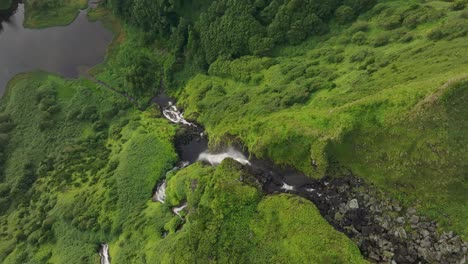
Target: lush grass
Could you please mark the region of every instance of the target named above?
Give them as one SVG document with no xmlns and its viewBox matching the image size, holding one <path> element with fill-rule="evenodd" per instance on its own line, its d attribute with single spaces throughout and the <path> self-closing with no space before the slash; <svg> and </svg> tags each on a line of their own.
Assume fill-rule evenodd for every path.
<svg viewBox="0 0 468 264">
<path fill-rule="evenodd" d="M 240 170 L 238 164 L 231 160 L 226 160 L 217 168 L 194 164 L 170 177 L 168 185 L 168 206 L 176 206 L 185 201 L 189 204 L 186 213 L 187 221 L 180 231 L 174 231 L 173 221 L 167 223 L 165 228 L 170 234 L 156 247 L 158 260 L 148 262 L 177 263 L 210 262 L 219 263 L 317 263 L 363 263 L 362 257 L 355 245 L 342 234 L 334 230 L 320 215 L 318 211 L 312 203 L 303 199 L 286 195 L 262 197 L 262 192 L 254 186 L 238 181 L 241 176 L 248 182 L 249 177 Z"/>
<path fill-rule="evenodd" d="M 29 1 L 26 1 L 26 4 L 24 26 L 30 28 L 42 28 L 54 26 L 62 26 L 70 24 L 76 18 L 79 13 L 79 10 L 87 7 L 87 0 L 33 0 Z"/>
<path fill-rule="evenodd" d="M 206 126 L 212 144 L 216 145 L 231 140 L 240 140 L 257 156 L 271 159 L 280 164 L 291 165 L 315 177 L 322 177 L 330 167 L 330 161 L 337 161 L 368 181 L 393 194 L 409 205 L 420 207 L 422 211 L 465 236 L 468 231 L 466 203 L 468 190 L 466 183 L 466 150 L 462 139 L 467 137 L 467 112 L 462 102 L 466 95 L 467 57 L 462 55 L 468 48 L 467 21 L 459 11 L 453 11 L 449 3 L 434 1 L 413 6 L 418 1 L 385 1 L 361 17 L 351 26 L 332 25 L 331 33 L 321 37 L 313 37 L 299 46 L 288 46 L 276 50 L 273 58 L 244 57 L 234 60 L 219 60 L 210 66 L 208 74 L 199 74 L 190 80 L 179 97 L 188 117 L 195 118 Z M 394 15 L 405 18 L 394 25 L 387 25 Z M 353 36 L 361 29 L 359 41 Z"/>
<path fill-rule="evenodd" d="M 171 142 L 176 128 L 161 118 L 156 111 L 134 112 L 126 100 L 86 80 L 66 81 L 58 77 L 42 73 L 33 73 L 18 76 L 10 82 L 6 95 L 1 101 L 0 112 L 12 120 L 14 127 L 8 134 L 10 139 L 6 149 L 5 175 L 1 178 L 2 192 L 2 213 L 0 217 L 0 260 L 4 263 L 88 263 L 97 261 L 96 249 L 101 242 L 116 239 L 126 230 L 135 230 L 136 221 L 145 209 L 155 183 L 174 162 L 176 158 Z"/>
</svg>

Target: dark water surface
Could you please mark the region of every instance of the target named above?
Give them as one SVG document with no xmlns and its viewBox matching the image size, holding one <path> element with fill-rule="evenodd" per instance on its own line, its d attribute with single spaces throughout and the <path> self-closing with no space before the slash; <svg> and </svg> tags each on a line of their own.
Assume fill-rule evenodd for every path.
<svg viewBox="0 0 468 264">
<path fill-rule="evenodd" d="M 4 92 L 7 84 L 10 79 L 18 73 L 36 70 L 42 70 L 59 74 L 69 78 L 78 77 L 80 68 L 86 68 L 100 63 L 104 58 L 106 50 L 112 39 L 112 33 L 104 27 L 100 21 L 96 22 L 91 22 L 87 20 L 86 11 L 82 10 L 74 22 L 68 26 L 54 27 L 43 29 L 28 29 L 23 27 L 24 13 L 24 4 L 14 1 L 13 7 L 9 10 L 0 12 L 0 97 Z"/>
</svg>

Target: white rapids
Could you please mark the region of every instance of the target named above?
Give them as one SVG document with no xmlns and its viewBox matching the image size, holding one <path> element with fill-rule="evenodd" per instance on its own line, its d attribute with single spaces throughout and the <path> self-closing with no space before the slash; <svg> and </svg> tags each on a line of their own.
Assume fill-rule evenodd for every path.
<svg viewBox="0 0 468 264">
<path fill-rule="evenodd" d="M 183 219 L 181 215 L 180 216 L 180 212 L 186 208 L 187 207 L 187 203 L 185 203 L 179 207 L 176 207 L 172 209 L 172 212 L 176 215 L 180 217 L 182 219 Z"/>
<path fill-rule="evenodd" d="M 166 196 L 166 192 L 167 182 L 165 179 L 157 188 L 157 189 L 153 197 L 153 201 L 158 202 L 165 203 Z"/>
<path fill-rule="evenodd" d="M 240 152 L 232 148 L 230 148 L 225 152 L 216 154 L 212 154 L 208 152 L 204 152 L 199 155 L 198 160 L 202 161 L 206 161 L 212 165 L 219 165 L 223 160 L 227 158 L 231 158 L 235 160 L 244 165 L 250 165 L 250 163 L 248 159 Z"/>
<path fill-rule="evenodd" d="M 108 245 L 104 243 L 105 244 L 101 244 L 101 248 L 99 252 L 101 259 L 100 263 L 103 264 L 110 264 L 109 255 L 109 249 Z"/>
<path fill-rule="evenodd" d="M 178 124 L 182 124 L 190 126 L 196 127 L 196 125 L 185 120 L 182 113 L 178 110 L 176 106 L 171 103 L 173 102 L 169 102 L 169 106 L 162 111 L 163 115 L 169 120 L 174 123 Z"/>
<path fill-rule="evenodd" d="M 282 189 L 286 191 L 293 191 L 295 190 L 294 186 L 289 185 L 284 182 L 283 183 L 283 184 L 281 188 Z"/>
</svg>

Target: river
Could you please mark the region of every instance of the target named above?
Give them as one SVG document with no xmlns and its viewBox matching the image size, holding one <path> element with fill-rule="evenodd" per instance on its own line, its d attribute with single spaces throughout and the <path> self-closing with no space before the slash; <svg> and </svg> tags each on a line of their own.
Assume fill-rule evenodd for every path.
<svg viewBox="0 0 468 264">
<path fill-rule="evenodd" d="M 23 26 L 24 16 L 24 4 L 14 0 L 11 9 L 0 11 L 0 97 L 4 92 L 7 84 L 10 79 L 19 73 L 37 70 L 42 70 L 58 74 L 70 78 L 78 77 L 81 68 L 88 68 L 98 64 L 103 61 L 108 46 L 112 40 L 113 36 L 112 32 L 106 29 L 100 21 L 96 22 L 92 22 L 87 19 L 86 10 L 81 10 L 77 18 L 69 26 L 61 26 L 42 29 L 28 29 Z"/>
</svg>

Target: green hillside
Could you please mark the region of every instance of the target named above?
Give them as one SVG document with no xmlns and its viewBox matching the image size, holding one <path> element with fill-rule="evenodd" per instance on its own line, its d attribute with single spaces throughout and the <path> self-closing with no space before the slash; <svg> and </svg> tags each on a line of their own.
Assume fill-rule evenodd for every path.
<svg viewBox="0 0 468 264">
<path fill-rule="evenodd" d="M 198 162 L 176 172 L 169 172 L 166 204 L 151 202 L 153 187 L 179 161 L 174 146 L 175 137 L 182 132 L 181 126 L 170 124 L 149 101 L 161 90 L 176 98 L 186 117 L 204 126 L 212 150 L 232 144 L 242 145 L 254 156 L 297 169 L 314 179 L 352 174 L 390 198 L 441 224 L 438 233 L 451 230 L 464 239 L 468 237 L 468 107 L 468 11 L 466 1 L 396 0 L 271 0 L 229 0 L 207 1 L 161 0 L 106 0 L 88 14 L 91 19 L 100 19 L 116 34 L 105 61 L 89 71 L 95 78 L 134 98 L 142 109 L 137 109 L 124 97 L 86 78 L 67 80 L 49 73 L 37 72 L 21 74 L 10 81 L 6 94 L 0 100 L 0 263 L 99 263 L 98 249 L 101 243 L 109 243 L 111 263 L 367 263 L 368 252 L 359 252 L 360 245 L 332 226 L 311 201 L 289 194 L 266 195 L 255 180 L 237 163 L 229 159 L 215 167 Z M 85 3 L 81 1 L 35 0 L 26 3 L 26 24 L 32 28 L 68 24 Z M 187 207 L 178 217 L 170 210 L 185 203 Z"/>
</svg>

